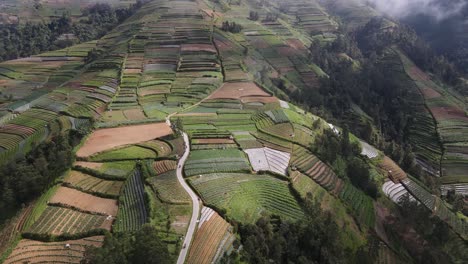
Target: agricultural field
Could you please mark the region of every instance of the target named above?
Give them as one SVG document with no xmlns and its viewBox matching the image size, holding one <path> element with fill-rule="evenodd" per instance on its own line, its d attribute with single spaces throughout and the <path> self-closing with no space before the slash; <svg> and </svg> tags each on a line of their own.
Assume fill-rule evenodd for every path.
<svg viewBox="0 0 468 264">
<path fill-rule="evenodd" d="M 297 220 L 303 217 L 303 212 L 300 206 L 288 187 L 288 183 L 266 174 L 261 175 L 232 173 L 216 173 L 199 176 L 194 176 L 187 179 L 198 192 L 205 203 L 220 209 L 225 209 L 228 216 L 245 223 L 251 223 L 258 219 L 263 212 L 267 212 L 279 215 L 288 218 Z"/>
<path fill-rule="evenodd" d="M 225 150 L 197 150 L 191 152 L 189 158 L 184 167 L 184 172 L 187 177 L 204 174 L 218 172 L 240 172 L 244 171 L 246 172 L 250 171 L 250 166 L 248 161 L 244 153 L 237 149 L 227 149 Z"/>
<path fill-rule="evenodd" d="M 103 215 L 85 213 L 74 210 L 61 207 L 52 206 L 48 206 L 36 222 L 28 229 L 23 234 L 23 236 L 30 234 L 41 235 L 58 236 L 66 234 L 74 235 L 75 234 L 85 234 L 92 231 L 101 230 L 111 230 L 112 223 L 113 219 Z"/>
<path fill-rule="evenodd" d="M 139 143 L 172 134 L 172 130 L 168 127 L 166 123 L 155 123 L 157 124 L 140 125 L 123 127 L 102 129 L 96 131 L 91 134 L 77 153 L 77 157 L 87 157 L 100 152 L 121 146 Z"/>
<path fill-rule="evenodd" d="M 97 197 L 71 188 L 65 187 L 59 187 L 56 192 L 54 196 L 52 196 L 49 202 L 50 205 L 57 205 L 75 209 L 84 212 L 94 213 L 97 214 L 115 216 L 117 213 L 117 208 L 118 208 L 116 200 Z"/>
<path fill-rule="evenodd" d="M 220 1 L 157 0 L 146 3 L 144 7 L 101 39 L 24 59 L 0 63 L 0 90 L 4 96 L 0 102 L 0 163 L 26 153 L 39 143 L 68 130 L 91 131 L 75 149 L 77 161 L 59 180 L 60 184 L 42 196 L 25 221 L 21 240 L 8 259 L 7 264 L 34 260 L 79 263 L 83 258 L 84 245 L 102 246 L 103 237 L 91 237 L 108 231 L 117 233 L 137 231 L 145 223 L 155 227 L 161 240 L 175 259 L 185 249 L 188 263 L 215 263 L 234 250 L 237 229 L 228 224 L 229 219 L 245 224 L 253 224 L 263 215 L 274 215 L 293 222 L 305 219 L 304 201 L 312 197 L 340 228 L 340 239 L 352 253 L 371 241 L 366 238 L 376 230 L 379 198 L 374 200 L 352 184 L 336 167 L 321 160 L 313 151 L 316 138 L 329 129 L 339 135 L 340 128 L 287 102 L 291 93 L 319 88 L 319 78 L 329 76 L 310 59 L 309 45 L 317 39 L 323 46 L 339 37 L 338 23 L 318 0 L 271 0 L 268 6 L 262 7 L 253 1 Z M 414 149 L 418 162 L 427 171 L 437 173 L 443 145 L 446 150 L 440 172 L 443 193 L 452 188 L 465 192 L 465 136 L 462 131 L 466 117 L 458 101 L 452 101 L 454 95 L 444 93 L 426 76 L 401 58 L 406 67 L 397 69 L 411 77 L 418 89 L 409 94 L 415 111 L 425 109 L 410 126 L 410 141 L 421 146 Z M 466 222 L 439 198 L 434 196 L 402 170 L 397 164 L 366 142 L 360 140 L 362 159 L 372 165 L 372 176 L 383 174 L 381 191 L 396 204 L 407 194 L 430 209 L 462 237 L 466 237 Z M 185 179 L 203 203 L 191 246 L 184 248 L 184 239 L 191 224 L 192 200 L 177 177 L 177 169 L 182 170 Z M 338 0 L 335 9 L 350 10 L 349 19 L 360 22 L 352 27 L 362 26 L 369 17 L 366 11 Z M 191 151 L 182 169 L 177 166 L 186 149 L 181 132 L 188 133 Z M 221 30 L 224 21 L 240 23 L 243 29 L 237 33 Z M 389 249 L 379 246 L 375 250 L 382 260 L 394 259 Z M 249 20 L 249 11 L 259 11 L 259 21 Z M 88 64 L 88 51 L 95 51 L 99 57 Z M 50 5 L 66 5 L 69 1 L 41 1 Z M 127 5 L 133 1 L 108 0 L 118 5 Z M 75 5 L 57 9 L 57 14 L 68 8 L 76 10 Z M 348 54 L 340 54 L 343 58 L 353 60 Z M 39 237 L 48 242 L 28 240 Z M 65 249 L 62 243 L 69 243 L 71 248 Z M 70 235 L 80 238 L 72 241 Z M 375 170 L 376 162 L 381 170 Z"/>
<path fill-rule="evenodd" d="M 117 178 L 121 180 L 125 180 L 133 171 L 135 168 L 135 161 L 121 161 L 100 163 L 98 162 L 90 162 L 78 161 L 74 163 L 75 169 L 87 170 L 86 171 L 94 176 L 100 176 L 105 179 L 104 175 L 109 176 L 113 178 Z"/>
<path fill-rule="evenodd" d="M 46 262 L 63 263 L 81 263 L 81 261 L 84 257 L 85 251 L 87 247 L 98 247 L 102 246 L 104 240 L 104 236 L 94 236 L 76 240 L 72 240 L 57 242 L 42 242 L 26 239 L 21 240 L 4 263 L 12 264 L 15 263 L 42 263 Z"/>
<path fill-rule="evenodd" d="M 181 187 L 179 182 L 178 182 L 175 170 L 171 170 L 166 172 L 162 173 L 148 179 L 147 180 L 150 184 L 157 194 L 161 201 L 169 203 L 180 204 L 178 203 L 185 204 L 189 203 L 190 198 L 184 189 Z"/>
<path fill-rule="evenodd" d="M 224 252 L 230 253 L 232 250 L 232 244 L 235 238 L 231 230 L 232 228 L 223 218 L 209 207 L 203 207 L 197 232 L 187 258 L 187 263 L 211 263 L 215 262 L 224 255 Z"/>
<path fill-rule="evenodd" d="M 144 192 L 144 184 L 141 175 L 139 171 L 135 171 L 133 175 L 129 178 L 124 187 L 123 191 L 119 200 L 119 207 L 118 212 L 113 230 L 117 232 L 131 231 L 138 230 L 143 224 L 147 222 L 147 211 L 145 203 Z"/>
<path fill-rule="evenodd" d="M 126 7 L 136 2 L 132 0 L 127 0 L 123 1 L 117 0 L 99 0 L 95 1 L 87 0 L 77 2 L 70 0 L 41 0 L 37 1 L 29 0 L 5 0 L 0 3 L 1 17 L 6 19 L 0 21 L 2 23 L 6 24 L 19 22 L 24 23 L 28 21 L 33 22 L 47 21 L 61 16 L 65 13 L 69 13 L 73 19 L 79 18 L 82 14 L 82 9 L 95 3 L 107 3 L 116 7 Z M 20 20 L 17 19 L 19 16 Z"/>
<path fill-rule="evenodd" d="M 87 174 L 77 171 L 72 171 L 65 177 L 64 182 L 65 186 L 67 186 L 86 192 L 91 193 L 95 193 L 101 196 L 117 197 L 120 193 L 121 190 L 124 183 L 123 181 L 116 181 L 106 180 Z"/>
<path fill-rule="evenodd" d="M 464 132 L 468 126 L 468 118 L 466 115 L 466 103 L 462 96 L 452 89 L 446 89 L 431 79 L 431 77 L 422 71 L 401 52 L 397 51 L 400 57 L 406 73 L 412 80 L 424 99 L 425 104 L 429 110 L 433 118 L 427 122 L 435 123 L 437 131 L 440 136 L 440 141 L 445 150 L 441 162 L 441 167 L 440 176 L 445 177 L 449 177 L 454 176 L 462 178 L 468 176 L 468 161 L 466 157 L 466 145 L 468 141 L 468 136 Z"/>
<path fill-rule="evenodd" d="M 255 172 L 256 171 L 270 171 L 276 173 L 281 174 L 286 176 L 289 162 L 291 156 L 288 152 L 283 152 L 268 148 L 262 148 L 258 149 L 250 149 L 244 150 L 249 157 L 250 162 Z"/>
</svg>

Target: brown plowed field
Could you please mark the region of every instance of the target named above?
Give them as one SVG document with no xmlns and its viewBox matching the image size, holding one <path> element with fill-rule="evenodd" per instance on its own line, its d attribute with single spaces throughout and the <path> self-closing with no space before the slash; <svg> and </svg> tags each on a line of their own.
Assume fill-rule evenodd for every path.
<svg viewBox="0 0 468 264">
<path fill-rule="evenodd" d="M 71 206 L 79 209 L 85 211 L 94 212 L 113 216 L 117 215 L 118 207 L 116 200 L 97 197 L 71 188 L 61 186 L 54 195 L 49 202 L 54 203 Z"/>
<path fill-rule="evenodd" d="M 139 143 L 172 134 L 172 129 L 165 123 L 156 123 L 152 124 L 149 124 L 102 129 L 94 131 L 88 138 L 81 148 L 77 152 L 77 157 L 87 157 L 97 153 L 117 147 L 126 145 Z"/>
<path fill-rule="evenodd" d="M 82 239 L 59 242 L 42 242 L 26 239 L 21 240 L 4 263 L 6 264 L 17 263 L 37 263 L 41 261 L 63 263 L 79 263 L 84 257 L 85 250 L 87 246 L 101 247 L 104 240 L 104 236 L 95 236 Z M 69 248 L 64 247 L 68 244 Z"/>
<path fill-rule="evenodd" d="M 468 121 L 468 118 L 464 112 L 464 111 L 458 108 L 454 107 L 431 107 L 430 109 L 436 119 L 452 119 L 463 120 Z"/>
<path fill-rule="evenodd" d="M 207 99 L 241 99 L 247 97 L 256 97 L 275 98 L 263 90 L 253 82 L 236 82 L 234 83 L 224 83 L 221 87 L 211 95 Z"/>
<path fill-rule="evenodd" d="M 214 46 L 210 44 L 182 44 L 181 47 L 181 51 L 184 52 L 194 52 L 205 51 L 213 53 L 217 53 L 217 52 Z"/>
<path fill-rule="evenodd" d="M 431 88 L 427 88 L 429 87 L 421 89 L 421 91 L 423 95 L 426 99 L 431 99 L 440 97 L 441 95 L 440 93 Z"/>
</svg>

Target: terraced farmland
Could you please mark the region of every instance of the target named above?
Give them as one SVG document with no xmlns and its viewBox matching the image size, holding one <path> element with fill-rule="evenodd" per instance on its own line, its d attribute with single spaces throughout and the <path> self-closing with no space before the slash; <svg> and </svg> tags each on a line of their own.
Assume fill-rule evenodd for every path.
<svg viewBox="0 0 468 264">
<path fill-rule="evenodd" d="M 119 209 L 114 227 L 115 232 L 127 231 L 131 231 L 138 230 L 147 220 L 147 212 L 145 204 L 144 191 L 144 185 L 142 181 L 140 173 L 136 170 L 133 175 L 128 180 L 125 185 L 121 196 L 119 200 Z"/>
<path fill-rule="evenodd" d="M 218 172 L 235 172 L 250 171 L 250 166 L 244 154 L 240 150 L 234 149 L 227 149 L 225 150 L 202 150 L 192 151 L 189 158 L 184 167 L 184 172 L 187 177 L 195 175 Z"/>
<path fill-rule="evenodd" d="M 102 198 L 92 195 L 70 188 L 62 186 L 58 188 L 55 194 L 50 198 L 49 204 L 60 205 L 68 208 L 72 208 L 76 209 L 80 211 L 93 213 L 97 214 L 115 216 L 117 212 L 117 201 L 113 199 Z"/>
<path fill-rule="evenodd" d="M 439 139 L 445 149 L 441 161 L 441 171 L 439 174 L 444 177 L 449 176 L 466 177 L 468 170 L 468 162 L 466 156 L 466 144 L 468 141 L 468 136 L 464 132 L 468 126 L 468 119 L 465 112 L 466 107 L 465 102 L 460 98 L 464 98 L 456 92 L 449 89 L 444 89 L 429 76 L 422 71 L 401 52 L 397 51 L 400 57 L 407 75 L 414 81 L 414 84 L 419 90 L 424 99 L 425 104 L 433 117 L 425 122 L 434 125 L 440 137 Z M 424 142 L 418 142 L 424 146 Z"/>
<path fill-rule="evenodd" d="M 124 183 L 123 181 L 113 181 L 101 179 L 87 174 L 82 173 L 78 171 L 71 171 L 68 176 L 64 180 L 66 186 L 70 186 L 79 190 L 86 192 L 92 193 L 96 193 L 107 196 L 113 197 L 117 197 L 120 193 L 120 191 Z"/>
<path fill-rule="evenodd" d="M 171 170 L 160 174 L 148 179 L 148 181 L 156 192 L 159 198 L 164 202 L 177 204 L 179 203 L 186 204 L 190 202 L 190 198 L 185 190 L 181 187 L 179 182 L 178 182 L 175 170 Z"/>
<path fill-rule="evenodd" d="M 36 222 L 32 225 L 30 229 L 26 230 L 24 234 L 26 236 L 29 234 L 58 236 L 66 234 L 85 234 L 92 231 L 101 229 L 110 231 L 113 219 L 108 219 L 108 217 L 103 215 L 83 213 L 78 211 L 61 207 L 52 206 L 48 206 Z"/>
<path fill-rule="evenodd" d="M 218 173 L 214 174 L 207 174 L 200 176 L 195 176 L 188 179 L 190 183 L 197 191 L 201 196 L 205 203 L 221 209 L 226 209 L 229 216 L 243 222 L 252 222 L 256 220 L 262 212 L 267 212 L 280 215 L 292 219 L 299 219 L 304 216 L 302 210 L 289 190 L 287 182 L 280 180 L 268 175 L 260 175 L 229 173 Z"/>
<path fill-rule="evenodd" d="M 269 171 L 283 175 L 287 175 L 287 170 L 290 158 L 290 153 L 283 152 L 268 148 L 262 148 L 260 149 L 251 149 L 245 150 L 249 157 L 250 162 L 255 171 Z"/>
<path fill-rule="evenodd" d="M 21 240 L 4 263 L 12 264 L 15 263 L 76 263 L 76 264 L 80 263 L 84 257 L 85 251 L 87 247 L 98 247 L 102 246 L 104 240 L 104 236 L 94 236 L 76 240 L 72 240 L 57 242 L 42 242 L 26 239 Z"/>
<path fill-rule="evenodd" d="M 225 220 L 209 207 L 203 207 L 197 232 L 187 258 L 187 263 L 211 263 L 216 262 L 219 258 L 223 256 L 226 251 L 230 252 L 235 237 L 231 232 L 231 227 Z"/>
</svg>

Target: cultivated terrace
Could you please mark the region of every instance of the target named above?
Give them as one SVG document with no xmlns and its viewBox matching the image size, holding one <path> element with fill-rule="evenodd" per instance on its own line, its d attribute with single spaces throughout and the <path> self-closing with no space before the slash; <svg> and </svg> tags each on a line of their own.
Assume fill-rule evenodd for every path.
<svg viewBox="0 0 468 264">
<path fill-rule="evenodd" d="M 351 132 L 346 124 L 335 125 L 310 110 L 297 96 L 318 88 L 324 79 L 331 78 L 324 65 L 314 61 L 309 46 L 327 45 L 340 39 L 340 23 L 316 0 L 285 1 L 225 0 L 152 0 L 145 3 L 130 17 L 99 39 L 25 58 L 0 63 L 0 141 L 0 218 L 3 228 L 0 233 L 0 262 L 9 263 L 197 263 L 289 263 L 408 263 L 430 261 L 461 263 L 468 261 L 468 225 L 465 217 L 433 192 L 376 146 L 375 142 Z M 414 107 L 422 109 L 410 137 L 418 161 L 426 170 L 442 176 L 442 192 L 457 188 L 466 192 L 466 130 L 467 118 L 459 101 L 417 67 L 400 48 L 392 47 L 387 56 L 401 63 L 392 70 L 405 74 L 414 89 Z M 338 57 L 358 69 L 362 66 L 343 51 Z M 363 25 L 370 20 L 362 14 L 351 13 L 360 18 L 351 18 Z M 197 196 L 195 201 L 181 181 L 185 181 Z M 195 235 L 186 237 L 193 225 Z M 201 208 L 191 207 L 198 200 Z"/>
</svg>

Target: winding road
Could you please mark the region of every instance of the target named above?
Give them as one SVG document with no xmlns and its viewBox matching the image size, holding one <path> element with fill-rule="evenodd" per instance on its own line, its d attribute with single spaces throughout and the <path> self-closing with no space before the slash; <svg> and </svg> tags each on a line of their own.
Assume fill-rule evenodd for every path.
<svg viewBox="0 0 468 264">
<path fill-rule="evenodd" d="M 190 152 L 190 148 L 189 139 L 186 133 L 183 133 L 183 137 L 185 145 L 185 151 L 183 155 L 180 159 L 178 163 L 177 170 L 176 170 L 178 181 L 190 196 L 192 200 L 192 215 L 189 226 L 186 233 L 182 248 L 180 252 L 178 257 L 177 264 L 184 264 L 193 236 L 195 232 L 198 220 L 200 213 L 200 202 L 199 198 L 186 182 L 183 176 L 183 170 L 184 164 Z"/>
</svg>

